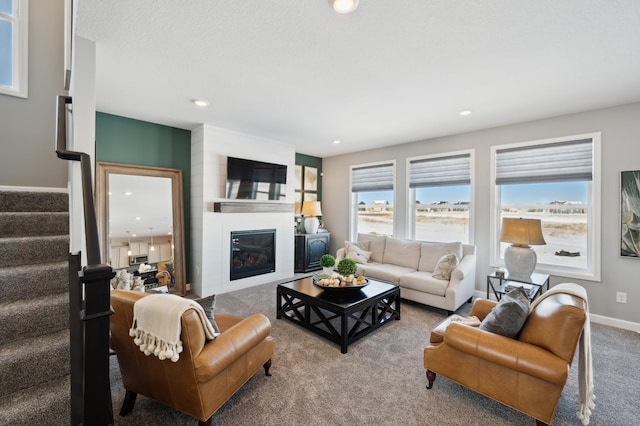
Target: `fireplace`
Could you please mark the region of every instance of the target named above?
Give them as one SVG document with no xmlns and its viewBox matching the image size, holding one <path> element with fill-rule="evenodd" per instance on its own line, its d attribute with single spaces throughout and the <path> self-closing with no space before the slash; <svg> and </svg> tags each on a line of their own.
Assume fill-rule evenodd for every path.
<svg viewBox="0 0 640 426">
<path fill-rule="evenodd" d="M 230 279 L 231 281 L 258 275 L 275 272 L 275 241 L 276 229 L 265 229 L 263 230 L 257 230 L 235 231 L 231 232 Z"/>
</svg>

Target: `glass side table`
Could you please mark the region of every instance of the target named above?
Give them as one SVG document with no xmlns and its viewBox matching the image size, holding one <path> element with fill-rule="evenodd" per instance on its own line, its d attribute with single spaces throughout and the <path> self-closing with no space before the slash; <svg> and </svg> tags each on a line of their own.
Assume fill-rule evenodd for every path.
<svg viewBox="0 0 640 426">
<path fill-rule="evenodd" d="M 544 291 L 545 284 L 548 291 L 551 283 L 549 274 L 533 273 L 529 279 L 517 278 L 510 278 L 508 272 L 504 272 L 504 276 L 499 276 L 494 272 L 493 272 L 487 276 L 487 300 L 490 296 L 490 291 L 492 291 L 498 301 L 501 299 L 502 295 L 506 294 L 512 289 L 516 287 L 525 287 L 528 291 L 529 299 L 532 300 Z"/>
</svg>

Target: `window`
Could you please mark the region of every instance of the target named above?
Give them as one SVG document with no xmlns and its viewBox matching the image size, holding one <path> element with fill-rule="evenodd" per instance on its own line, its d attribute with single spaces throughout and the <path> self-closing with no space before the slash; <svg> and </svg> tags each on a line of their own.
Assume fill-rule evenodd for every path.
<svg viewBox="0 0 640 426">
<path fill-rule="evenodd" d="M 599 168 L 600 148 L 600 134 L 596 133 L 556 139 L 492 147 L 492 162 L 494 166 L 492 180 L 494 185 L 491 239 L 491 264 L 503 265 L 503 254 L 507 244 L 498 241 L 502 217 L 540 218 L 546 245 L 535 246 L 538 262 L 536 270 L 560 276 L 600 280 L 600 172 Z"/>
<path fill-rule="evenodd" d="M 394 194 L 395 162 L 355 166 L 351 167 L 351 190 L 352 194 L 351 207 L 351 240 L 355 239 L 358 233 L 370 233 L 382 235 L 394 235 Z"/>
<path fill-rule="evenodd" d="M 440 241 L 444 242 L 455 241 L 469 243 L 472 232 L 470 220 L 472 193 L 471 180 L 472 151 L 467 151 L 436 156 L 408 159 L 410 216 L 410 235 L 417 240 Z"/>
<path fill-rule="evenodd" d="M 28 71 L 27 67 L 28 55 L 28 0 L 0 0 L 0 94 L 5 94 L 27 98 Z"/>
</svg>

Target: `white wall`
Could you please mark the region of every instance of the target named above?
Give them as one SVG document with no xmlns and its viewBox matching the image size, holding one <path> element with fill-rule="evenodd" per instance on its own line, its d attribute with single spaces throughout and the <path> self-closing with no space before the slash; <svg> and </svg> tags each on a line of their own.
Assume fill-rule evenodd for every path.
<svg viewBox="0 0 640 426">
<path fill-rule="evenodd" d="M 226 158 L 229 156 L 288 165 L 287 182 L 294 182 L 295 151 L 294 146 L 250 135 L 243 134 L 207 125 L 203 125 L 192 131 L 191 153 L 192 159 L 191 165 L 192 263 L 193 278 L 190 290 L 199 295 L 219 294 L 293 276 L 294 254 L 294 221 L 293 210 L 288 213 L 214 213 L 210 207 L 213 202 L 224 201 L 226 178 Z M 233 231 L 276 228 L 276 272 L 232 281 L 229 278 L 230 266 L 230 233 Z M 294 184 L 287 185 L 287 203 L 294 203 Z"/>
<path fill-rule="evenodd" d="M 492 270 L 489 264 L 490 183 L 490 146 L 595 132 L 602 132 L 602 211 L 601 282 L 571 279 L 555 276 L 550 279 L 552 285 L 568 281 L 576 282 L 585 287 L 589 296 L 590 310 L 592 314 L 640 324 L 640 259 L 619 257 L 619 175 L 622 170 L 640 170 L 640 103 L 615 107 L 439 138 L 323 159 L 323 218 L 327 227 L 332 233 L 331 252 L 336 251 L 349 234 L 349 221 L 344 206 L 349 204 L 349 165 L 396 159 L 396 188 L 406 188 L 406 157 L 449 152 L 475 148 L 475 227 L 473 239 L 478 248 L 476 288 L 480 292 L 486 291 L 486 275 Z M 407 195 L 405 190 L 396 190 L 395 216 L 398 220 L 397 235 L 401 237 L 405 235 L 407 212 Z M 620 304 L 615 301 L 616 291 L 627 292 L 628 304 Z"/>
</svg>

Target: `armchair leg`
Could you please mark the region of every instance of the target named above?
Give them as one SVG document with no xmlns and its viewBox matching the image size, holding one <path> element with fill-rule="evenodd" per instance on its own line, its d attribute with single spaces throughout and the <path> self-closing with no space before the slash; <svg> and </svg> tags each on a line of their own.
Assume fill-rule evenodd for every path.
<svg viewBox="0 0 640 426">
<path fill-rule="evenodd" d="M 548 424 L 536 419 L 536 426 L 548 426 Z"/>
<path fill-rule="evenodd" d="M 121 416 L 125 416 L 130 413 L 133 409 L 136 401 L 137 395 L 138 394 L 134 392 L 129 390 L 126 390 L 125 396 L 123 402 L 119 415 Z"/>
<path fill-rule="evenodd" d="M 265 375 L 267 376 L 271 376 L 270 372 L 269 371 L 272 364 L 272 360 L 270 358 L 263 366 L 263 367 L 265 371 Z"/>
<path fill-rule="evenodd" d="M 426 375 L 428 382 L 428 386 L 427 384 L 426 389 L 431 389 L 436 378 L 436 373 L 430 370 L 428 370 L 426 371 Z"/>
<path fill-rule="evenodd" d="M 209 417 L 206 421 L 199 421 L 198 426 L 211 426 L 212 424 L 212 418 L 213 416 Z"/>
</svg>

